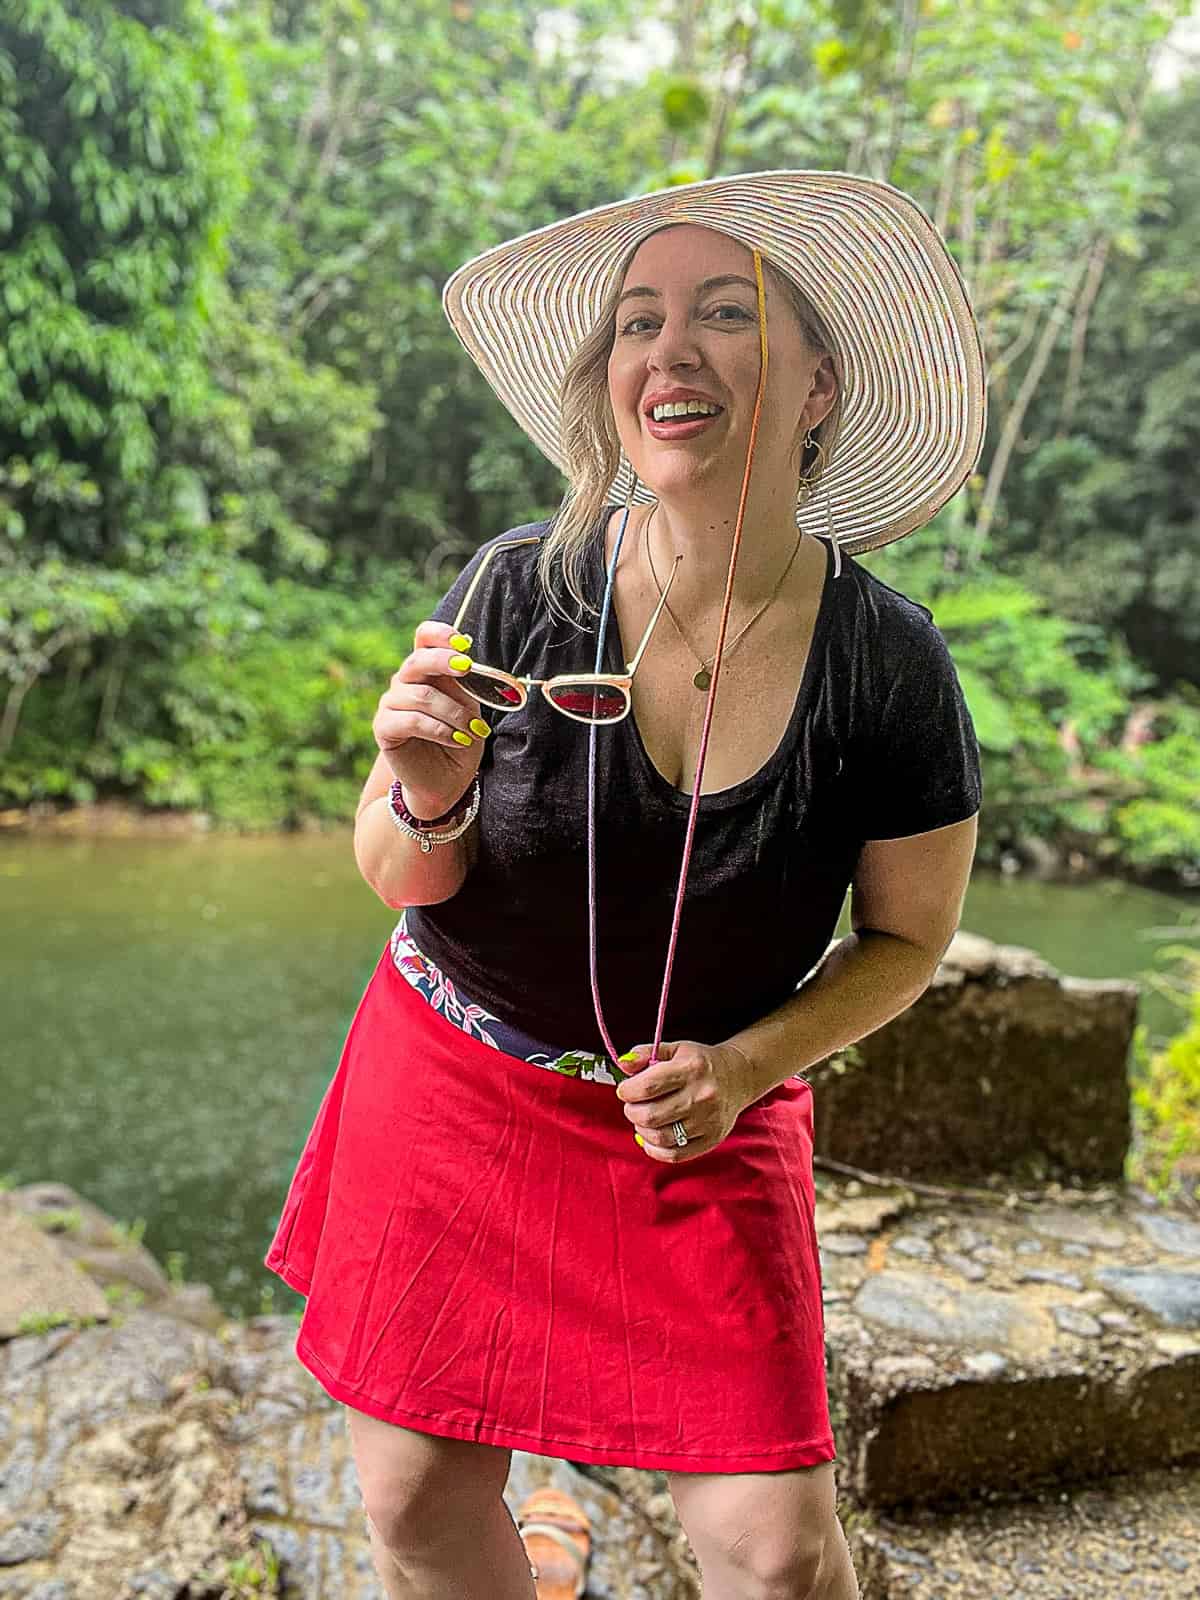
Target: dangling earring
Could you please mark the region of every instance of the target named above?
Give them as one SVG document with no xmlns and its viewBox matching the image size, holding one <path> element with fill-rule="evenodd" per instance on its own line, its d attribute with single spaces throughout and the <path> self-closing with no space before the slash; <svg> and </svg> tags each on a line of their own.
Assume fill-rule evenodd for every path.
<svg viewBox="0 0 1200 1600">
<path fill-rule="evenodd" d="M 807 453 L 810 448 L 816 448 L 817 455 L 806 471 L 802 472 L 799 479 L 799 485 L 810 494 L 823 465 L 825 452 L 822 442 L 815 438 L 810 428 L 806 434 L 803 444 L 803 452 Z"/>
<path fill-rule="evenodd" d="M 810 428 L 806 434 L 804 442 L 804 451 L 814 447 L 818 454 L 807 470 L 800 475 L 799 486 L 806 491 L 805 500 L 809 499 L 814 491 L 814 485 L 825 462 L 825 451 L 822 442 L 814 437 Z M 832 512 L 832 499 L 827 482 L 824 486 L 827 525 L 828 533 L 819 537 L 827 537 L 834 554 L 834 578 L 840 577 L 842 567 L 840 545 L 835 534 Z"/>
</svg>

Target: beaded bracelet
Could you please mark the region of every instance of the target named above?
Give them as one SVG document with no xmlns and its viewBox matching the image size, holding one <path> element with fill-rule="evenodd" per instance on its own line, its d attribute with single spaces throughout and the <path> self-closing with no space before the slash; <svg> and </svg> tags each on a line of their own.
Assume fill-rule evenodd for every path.
<svg viewBox="0 0 1200 1600">
<path fill-rule="evenodd" d="M 477 774 L 469 790 L 452 808 L 441 816 L 431 819 L 419 819 L 412 814 L 404 803 L 402 785 L 398 779 L 389 790 L 388 806 L 393 822 L 399 831 L 418 840 L 423 853 L 431 853 L 435 845 L 451 842 L 466 832 L 478 812 L 481 796 L 480 782 Z M 450 831 L 438 833 L 431 831 L 459 817 L 463 818 L 458 826 Z"/>
</svg>

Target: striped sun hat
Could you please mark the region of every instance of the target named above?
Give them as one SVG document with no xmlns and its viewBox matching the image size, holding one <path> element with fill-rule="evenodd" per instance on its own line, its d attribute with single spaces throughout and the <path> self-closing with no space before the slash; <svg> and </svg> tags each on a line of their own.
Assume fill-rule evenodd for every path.
<svg viewBox="0 0 1200 1600">
<path fill-rule="evenodd" d="M 460 266 L 444 285 L 443 306 L 456 334 L 508 411 L 544 454 L 565 472 L 560 436 L 560 385 L 571 354 L 597 321 L 604 295 L 619 264 L 641 241 L 666 222 L 709 226 L 759 251 L 803 289 L 830 333 L 842 389 L 842 425 L 815 502 L 798 496 L 797 525 L 824 537 L 831 514 L 838 546 L 852 554 L 886 545 L 924 525 L 961 487 L 979 460 L 986 429 L 986 386 L 982 340 L 957 266 L 935 226 L 911 197 L 887 183 L 841 172 L 786 170 L 740 174 L 662 190 L 586 211 L 493 247 Z M 624 503 L 632 477 L 623 450 L 609 500 Z M 654 495 L 639 482 L 634 499 L 649 503 Z"/>
</svg>

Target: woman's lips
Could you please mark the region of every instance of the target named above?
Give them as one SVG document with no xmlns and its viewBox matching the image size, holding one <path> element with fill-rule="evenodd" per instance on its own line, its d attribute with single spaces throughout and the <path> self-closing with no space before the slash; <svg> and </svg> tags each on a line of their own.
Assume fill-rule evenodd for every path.
<svg viewBox="0 0 1200 1600">
<path fill-rule="evenodd" d="M 687 439 L 697 435 L 713 424 L 718 422 L 726 415 L 723 411 L 713 415 L 696 415 L 657 423 L 652 417 L 645 417 L 645 427 L 652 437 L 665 441 Z"/>
</svg>

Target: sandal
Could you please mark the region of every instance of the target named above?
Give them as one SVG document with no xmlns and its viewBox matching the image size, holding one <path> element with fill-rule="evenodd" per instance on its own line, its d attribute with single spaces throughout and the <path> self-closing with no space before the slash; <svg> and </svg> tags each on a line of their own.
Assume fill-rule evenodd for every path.
<svg viewBox="0 0 1200 1600">
<path fill-rule="evenodd" d="M 537 1588 L 538 1600 L 576 1600 L 584 1594 L 591 1546 L 590 1520 L 579 1504 L 566 1492 L 544 1485 L 526 1497 L 518 1512 L 517 1527 L 524 1540 L 543 1541 L 536 1566 L 533 1561 L 534 1551 L 527 1550 Z M 560 1557 L 559 1550 L 570 1554 L 571 1566 Z"/>
</svg>

